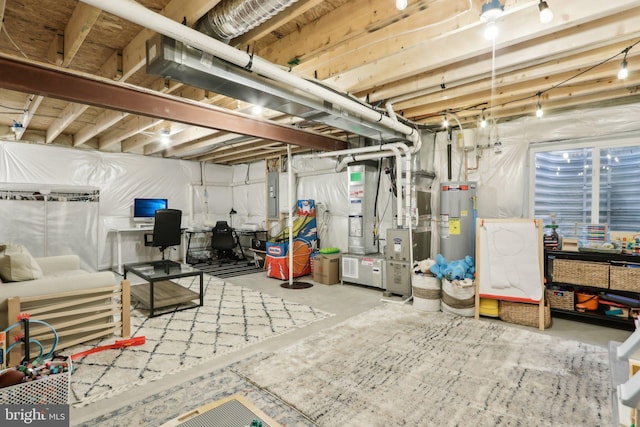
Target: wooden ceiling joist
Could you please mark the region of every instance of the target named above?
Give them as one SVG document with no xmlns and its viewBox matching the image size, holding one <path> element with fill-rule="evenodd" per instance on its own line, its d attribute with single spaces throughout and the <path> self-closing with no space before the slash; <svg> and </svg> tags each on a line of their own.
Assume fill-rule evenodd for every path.
<svg viewBox="0 0 640 427">
<path fill-rule="evenodd" d="M 499 0 L 505 8 L 497 23 L 501 31 L 494 44 L 482 36 L 485 25 L 479 18 L 484 0 L 412 0 L 404 11 L 398 11 L 389 0 L 299 0 L 260 25 L 231 41 L 231 45 L 286 68 L 298 76 L 315 80 L 373 106 L 391 109 L 412 122 L 438 127 L 442 111 L 455 112 L 463 126 L 474 127 L 483 111 L 500 122 L 534 114 L 537 93 L 541 93 L 546 118 L 558 111 L 621 104 L 638 98 L 640 80 L 640 5 L 637 0 L 568 0 L 549 2 L 555 18 L 545 25 L 539 21 L 538 0 Z M 48 74 L 34 79 L 34 69 L 25 69 L 22 81 L 6 82 L 7 67 L 0 68 L 0 98 L 4 100 L 0 124 L 8 130 L 16 120 L 28 129 L 16 141 L 42 143 L 229 164 L 242 163 L 286 152 L 286 145 L 273 139 L 287 139 L 301 152 L 311 149 L 303 145 L 343 146 L 352 133 L 336 127 L 265 109 L 262 119 L 252 119 L 249 103 L 145 72 L 146 42 L 154 33 L 130 21 L 75 0 L 0 0 L 0 56 L 73 75 L 61 85 Z M 136 0 L 140 5 L 190 27 L 222 0 Z M 624 82 L 615 79 L 616 70 L 625 53 L 630 76 Z M 109 85 L 101 87 L 74 79 L 78 76 Z M 160 140 L 161 131 L 170 129 L 170 144 Z M 195 106 L 200 107 L 192 117 L 183 117 Z"/>
</svg>

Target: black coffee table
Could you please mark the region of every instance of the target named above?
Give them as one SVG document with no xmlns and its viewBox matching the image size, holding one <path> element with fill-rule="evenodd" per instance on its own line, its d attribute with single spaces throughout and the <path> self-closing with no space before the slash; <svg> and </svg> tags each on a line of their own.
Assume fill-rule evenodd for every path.
<svg viewBox="0 0 640 427">
<path fill-rule="evenodd" d="M 188 265 L 168 260 L 124 264 L 124 278 L 127 279 L 127 272 L 144 279 L 147 283 L 131 286 L 131 295 L 145 308 L 149 309 L 149 317 L 154 317 L 171 312 L 180 311 L 196 307 L 203 306 L 204 293 L 203 286 L 203 272 Z M 199 292 L 195 292 L 170 280 L 193 276 L 199 276 L 200 285 Z M 173 307 L 172 309 L 156 313 L 156 308 L 164 308 Z M 199 300 L 199 304 L 192 301 Z"/>
</svg>

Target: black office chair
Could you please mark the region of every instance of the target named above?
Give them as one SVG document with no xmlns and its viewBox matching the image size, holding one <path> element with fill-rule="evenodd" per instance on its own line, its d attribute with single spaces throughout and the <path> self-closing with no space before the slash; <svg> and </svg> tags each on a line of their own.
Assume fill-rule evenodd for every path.
<svg viewBox="0 0 640 427">
<path fill-rule="evenodd" d="M 220 264 L 224 261 L 237 261 L 238 259 L 234 251 L 235 246 L 238 244 L 233 229 L 228 225 L 226 221 L 217 221 L 212 230 L 212 238 L 211 240 L 212 248 Z"/>
<path fill-rule="evenodd" d="M 162 260 L 165 261 L 165 250 L 170 247 L 181 245 L 181 225 L 182 211 L 175 209 L 159 209 L 155 211 L 153 234 L 145 234 L 145 246 L 149 246 L 158 247 L 162 255 Z"/>
</svg>

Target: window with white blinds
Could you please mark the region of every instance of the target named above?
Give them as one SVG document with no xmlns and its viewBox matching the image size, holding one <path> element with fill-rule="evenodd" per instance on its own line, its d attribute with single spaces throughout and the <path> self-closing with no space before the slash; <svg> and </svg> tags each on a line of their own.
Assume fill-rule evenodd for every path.
<svg viewBox="0 0 640 427">
<path fill-rule="evenodd" d="M 551 215 L 555 214 L 558 233 L 567 237 L 575 236 L 575 223 L 607 223 L 610 230 L 640 231 L 640 138 L 636 138 L 635 144 L 616 147 L 599 144 L 572 149 L 561 149 L 537 150 L 532 154 L 535 163 L 534 182 L 534 217 L 543 219 L 545 225 L 551 223 Z M 595 203 L 598 207 L 597 212 L 593 212 Z"/>
</svg>

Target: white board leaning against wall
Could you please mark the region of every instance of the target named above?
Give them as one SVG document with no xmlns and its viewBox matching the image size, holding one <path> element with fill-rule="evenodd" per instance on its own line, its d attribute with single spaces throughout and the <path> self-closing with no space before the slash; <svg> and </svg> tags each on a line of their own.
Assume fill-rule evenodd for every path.
<svg viewBox="0 0 640 427">
<path fill-rule="evenodd" d="M 482 297 L 515 301 L 537 303 L 543 299 L 543 284 L 541 266 L 541 240 L 540 223 L 532 219 L 526 220 L 508 220 L 478 219 L 477 235 L 478 245 L 478 293 Z"/>
</svg>

